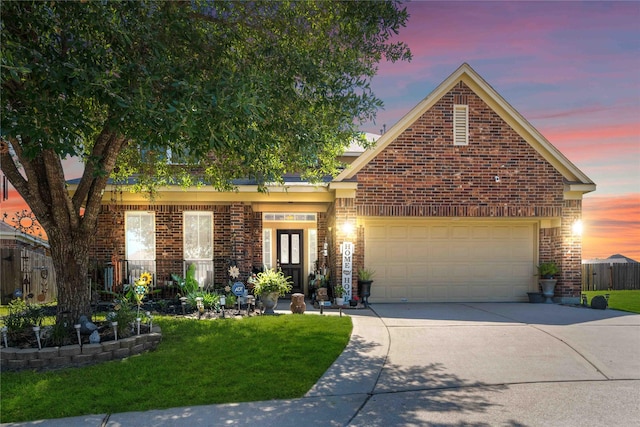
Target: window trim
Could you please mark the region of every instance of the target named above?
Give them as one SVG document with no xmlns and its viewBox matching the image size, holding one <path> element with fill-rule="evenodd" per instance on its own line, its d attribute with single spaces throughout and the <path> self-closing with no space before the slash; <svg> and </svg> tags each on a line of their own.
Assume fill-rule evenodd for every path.
<svg viewBox="0 0 640 427">
<path fill-rule="evenodd" d="M 140 260 L 129 256 L 129 251 L 130 247 L 129 240 L 127 236 L 129 229 L 129 217 L 134 215 L 139 216 L 148 216 L 152 218 L 152 222 L 153 228 L 151 235 L 152 235 L 152 254 L 153 254 L 151 259 L 144 259 L 139 261 L 155 261 L 157 256 L 156 251 L 156 229 L 155 212 L 151 211 L 126 211 L 125 214 L 125 260 Z"/>
<path fill-rule="evenodd" d="M 213 249 L 214 243 L 214 231 L 213 212 L 207 211 L 183 211 L 183 216 L 182 233 L 183 241 L 182 256 L 185 261 L 209 261 L 213 260 L 214 248 Z M 205 216 L 209 218 L 211 229 L 210 241 L 211 251 L 211 256 L 207 258 L 187 258 L 185 251 L 187 234 L 186 231 L 186 216 L 191 215 L 199 217 L 201 216 Z"/>
</svg>

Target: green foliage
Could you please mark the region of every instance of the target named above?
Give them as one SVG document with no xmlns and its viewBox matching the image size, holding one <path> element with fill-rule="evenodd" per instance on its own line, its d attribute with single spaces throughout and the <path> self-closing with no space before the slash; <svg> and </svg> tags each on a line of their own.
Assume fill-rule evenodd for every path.
<svg viewBox="0 0 640 427">
<path fill-rule="evenodd" d="M 592 298 L 598 295 L 609 295 L 608 304 L 609 308 L 619 310 L 636 313 L 640 313 L 640 290 L 613 290 L 609 291 L 582 291 L 582 293 L 587 295 L 588 299 L 588 304 L 590 305 Z"/>
<path fill-rule="evenodd" d="M 339 285 L 336 285 L 334 291 L 335 296 L 339 298 L 342 298 L 344 294 L 345 290 L 343 286 Z"/>
<path fill-rule="evenodd" d="M 300 398 L 311 388 L 341 353 L 348 342 L 351 330 L 351 318 L 334 316 L 261 316 L 231 321 L 200 321 L 157 316 L 153 322 L 162 328 L 162 341 L 157 350 L 139 356 L 92 366 L 52 371 L 36 372 L 0 372 L 0 392 L 2 399 L 0 422 L 6 423 L 104 413 L 113 413 L 210 404 Z M 133 378 L 138 386 L 124 388 L 122 384 L 131 384 Z M 287 375 L 273 375 L 284 371 Z"/>
<path fill-rule="evenodd" d="M 225 298 L 225 306 L 230 307 L 232 307 L 236 305 L 237 303 L 237 299 L 236 295 L 232 294 L 228 294 Z"/>
<path fill-rule="evenodd" d="M 539 276 L 542 278 L 549 279 L 559 272 L 559 269 L 557 265 L 553 260 L 548 262 L 543 262 L 537 266 Z"/>
<path fill-rule="evenodd" d="M 219 189 L 231 190 L 234 178 L 253 178 L 264 191 L 264 183 L 281 182 L 285 173 L 300 173 L 304 179 L 317 180 L 340 171 L 338 157 L 356 136 L 362 145 L 368 145 L 357 129 L 362 122 L 373 119 L 382 103 L 369 86 L 380 61 L 410 60 L 407 44 L 392 40 L 409 17 L 395 1 L 362 1 L 248 2 L 199 0 L 180 2 L 152 1 L 62 1 L 4 1 L 1 10 L 0 79 L 2 102 L 0 106 L 0 136 L 11 150 L 0 150 L 0 167 L 34 213 L 49 237 L 52 251 L 67 254 L 69 245 L 89 242 L 95 231 L 101 202 L 109 177 L 122 184 L 133 176 L 137 180 L 130 188 L 153 196 L 155 187 L 169 184 L 192 185 L 205 182 Z M 58 277 L 59 311 L 76 316 L 89 309 L 89 294 L 83 289 L 89 250 L 75 250 L 77 272 L 71 277 Z M 67 189 L 62 160 L 72 155 L 81 159 L 85 168 L 77 184 Z M 55 257 L 56 263 L 73 261 Z M 68 266 L 56 265 L 57 272 Z"/>
<path fill-rule="evenodd" d="M 117 328 L 118 332 L 118 336 L 124 338 L 130 336 L 132 333 L 132 327 L 138 315 L 136 311 L 129 301 L 123 299 L 114 306 L 114 311 L 108 313 L 106 319 L 109 322 L 118 322 Z"/>
<path fill-rule="evenodd" d="M 206 309 L 210 309 L 214 308 L 219 304 L 219 300 L 220 296 L 213 292 L 202 290 L 198 290 L 187 295 L 187 301 L 192 307 L 196 307 L 197 303 L 196 298 L 202 298 L 203 305 Z"/>
<path fill-rule="evenodd" d="M 284 275 L 281 270 L 276 271 L 273 269 L 266 269 L 265 271 L 258 273 L 254 285 L 254 295 L 260 295 L 264 293 L 278 292 L 282 296 L 291 291 L 292 285 L 291 278 Z"/>
<path fill-rule="evenodd" d="M 9 314 L 3 317 L 3 322 L 10 332 L 18 332 L 34 326 L 42 326 L 42 322 L 44 318 L 44 311 L 42 306 L 38 304 L 27 304 L 23 299 L 14 299 L 8 303 Z"/>
<path fill-rule="evenodd" d="M 375 276 L 375 271 L 371 269 L 363 268 L 362 268 L 358 270 L 358 280 L 361 281 L 372 281 L 374 276 Z"/>
<path fill-rule="evenodd" d="M 72 333 L 71 325 L 66 325 L 60 322 L 56 323 L 50 327 L 50 332 L 49 337 L 52 346 L 61 346 L 67 344 Z M 43 344 L 45 347 L 50 345 L 46 340 Z"/>
<path fill-rule="evenodd" d="M 185 278 L 174 274 L 171 275 L 173 280 L 177 285 L 180 289 L 180 294 L 187 297 L 199 289 L 199 285 L 195 276 L 197 264 L 193 263 L 188 266 Z"/>
</svg>

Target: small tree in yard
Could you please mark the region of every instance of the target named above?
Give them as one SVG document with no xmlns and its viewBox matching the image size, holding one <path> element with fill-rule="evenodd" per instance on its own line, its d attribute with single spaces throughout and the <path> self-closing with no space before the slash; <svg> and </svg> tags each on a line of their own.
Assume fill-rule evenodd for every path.
<svg viewBox="0 0 640 427">
<path fill-rule="evenodd" d="M 311 180 L 336 172 L 339 165 L 336 159 L 353 138 L 360 123 L 373 118 L 381 103 L 368 86 L 380 60 L 410 60 L 408 46 L 391 40 L 409 17 L 396 1 L 366 2 L 246 2 L 199 0 L 175 2 L 141 0 L 129 2 L 3 1 L 1 10 L 1 136 L 0 163 L 6 176 L 30 207 L 48 236 L 57 278 L 59 319 L 65 311 L 75 319 L 89 311 L 90 297 L 86 283 L 90 245 L 95 231 L 103 192 L 109 179 L 136 176 L 135 189 L 150 191 L 154 185 L 171 184 L 194 185 L 193 171 L 217 189 L 230 189 L 233 178 L 252 178 L 261 183 L 279 181 L 283 174 L 296 171 Z M 74 192 L 68 192 L 61 160 L 71 156 L 81 158 L 85 168 Z M 182 168 L 167 161 L 167 156 L 180 156 Z"/>
</svg>

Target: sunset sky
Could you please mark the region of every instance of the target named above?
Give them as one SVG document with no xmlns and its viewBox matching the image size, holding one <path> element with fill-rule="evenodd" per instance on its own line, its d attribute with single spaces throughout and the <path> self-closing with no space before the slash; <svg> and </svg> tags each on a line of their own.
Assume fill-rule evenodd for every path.
<svg viewBox="0 0 640 427">
<path fill-rule="evenodd" d="M 412 17 L 396 39 L 408 42 L 414 57 L 410 63 L 383 63 L 373 82 L 374 91 L 385 103 L 385 109 L 379 112 L 376 122 L 364 125 L 363 130 L 379 134 L 383 124 L 390 128 L 463 63 L 467 62 L 502 96 L 570 160 L 597 184 L 597 190 L 586 195 L 583 202 L 584 239 L 582 259 L 603 258 L 619 253 L 640 261 L 640 2 L 487 2 L 410 2 L 407 7 Z M 23 207 L 13 191 L 8 201 L 1 202 L 0 210 L 10 215 Z M 76 168 L 69 168 L 68 178 L 79 177 Z"/>
<path fill-rule="evenodd" d="M 463 63 L 467 62 L 503 97 L 567 157 L 597 184 L 597 190 L 586 195 L 583 201 L 583 258 L 603 258 L 619 253 L 640 261 L 640 2 L 489 2 L 411 2 L 406 6 L 411 16 L 407 26 L 396 38 L 408 43 L 414 57 L 410 63 L 383 63 L 373 82 L 373 90 L 385 103 L 385 109 L 379 112 L 376 122 L 364 126 L 368 132 L 380 133 L 383 123 L 389 129 Z"/>
</svg>

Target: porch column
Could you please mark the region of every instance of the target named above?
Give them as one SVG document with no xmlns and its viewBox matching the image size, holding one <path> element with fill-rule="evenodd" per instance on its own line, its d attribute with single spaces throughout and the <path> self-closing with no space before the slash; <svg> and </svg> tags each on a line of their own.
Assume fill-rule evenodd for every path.
<svg viewBox="0 0 640 427">
<path fill-rule="evenodd" d="M 235 264 L 240 269 L 240 276 L 238 279 L 243 281 L 247 278 L 251 271 L 250 265 L 251 261 L 249 258 L 245 238 L 245 206 L 241 203 L 232 203 L 230 207 L 231 254 L 230 259 L 231 265 Z"/>
<path fill-rule="evenodd" d="M 357 230 L 356 195 L 357 183 L 353 182 L 332 182 L 329 188 L 335 191 L 336 196 L 333 208 L 333 228 L 332 233 L 334 237 L 333 243 L 334 247 L 332 248 L 335 262 L 334 274 L 332 284 L 341 284 L 345 290 L 344 299 L 349 300 L 352 296 L 357 295 L 356 280 L 356 266 L 354 261 L 357 259 L 356 253 L 364 249 L 356 245 L 357 237 Z"/>
<path fill-rule="evenodd" d="M 579 303 L 582 283 L 582 271 L 581 267 L 582 255 L 582 231 L 576 228 L 577 221 L 581 221 L 582 205 L 582 200 L 565 200 L 564 203 L 560 231 L 560 246 L 561 250 L 560 265 L 560 279 L 558 285 L 560 289 L 556 289 L 556 294 L 559 294 L 563 302 L 572 302 Z"/>
</svg>

